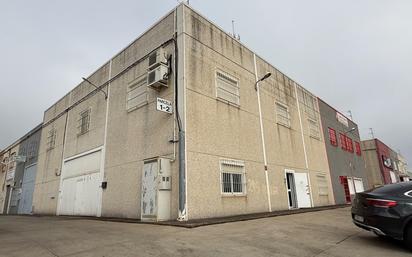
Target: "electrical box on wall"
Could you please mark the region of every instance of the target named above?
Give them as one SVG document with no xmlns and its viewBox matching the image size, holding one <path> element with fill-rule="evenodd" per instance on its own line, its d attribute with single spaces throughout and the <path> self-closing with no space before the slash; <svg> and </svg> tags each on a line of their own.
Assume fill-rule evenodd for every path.
<svg viewBox="0 0 412 257">
<path fill-rule="evenodd" d="M 142 174 L 141 201 L 141 221 L 159 221 L 170 220 L 171 217 L 170 213 L 171 189 L 171 164 L 170 159 L 164 158 L 155 158 L 144 162 Z"/>
</svg>

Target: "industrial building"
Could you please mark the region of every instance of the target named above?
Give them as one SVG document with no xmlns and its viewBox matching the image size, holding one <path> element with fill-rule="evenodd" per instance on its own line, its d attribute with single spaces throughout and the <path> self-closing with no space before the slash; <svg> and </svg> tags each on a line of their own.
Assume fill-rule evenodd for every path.
<svg viewBox="0 0 412 257">
<path fill-rule="evenodd" d="M 379 182 L 370 179 L 364 167 L 357 125 L 249 49 L 235 37 L 225 32 L 183 2 L 163 17 L 134 41 L 105 63 L 44 112 L 43 123 L 8 148 L 0 152 L 0 157 L 6 165 L 2 166 L 0 205 L 4 213 L 13 213 L 133 218 L 145 221 L 186 220 L 349 203 L 352 195 Z M 20 198 L 12 197 L 14 190 L 20 193 Z M 38 148 L 31 152 L 31 145 Z M 15 199 L 20 202 L 14 206 Z"/>
<path fill-rule="evenodd" d="M 326 138 L 325 142 L 333 188 L 334 195 L 336 204 L 341 204 L 350 203 L 356 192 L 362 192 L 369 187 L 365 167 L 365 163 L 363 159 L 360 143 L 361 142 L 359 132 L 358 125 L 341 113 L 322 100 L 318 99 L 324 137 Z"/>
<path fill-rule="evenodd" d="M 44 116 L 33 205 L 34 213 L 42 214 L 104 216 L 134 218 L 145 220 L 193 219 L 335 204 L 334 200 L 319 112 L 317 97 L 312 94 L 257 55 L 241 43 L 186 5 L 181 4 L 106 63 L 46 111 Z M 259 83 L 255 83 L 269 71 L 272 75 Z"/>
<path fill-rule="evenodd" d="M 398 153 L 392 149 L 380 140 L 376 138 L 368 140 L 365 140 L 361 142 L 362 151 L 364 155 L 365 164 L 370 188 L 378 187 L 382 185 L 396 183 L 401 181 L 400 177 L 402 173 L 402 182 L 409 179 L 406 171 L 406 167 L 402 165 L 402 172 L 399 172 L 399 166 Z"/>
</svg>

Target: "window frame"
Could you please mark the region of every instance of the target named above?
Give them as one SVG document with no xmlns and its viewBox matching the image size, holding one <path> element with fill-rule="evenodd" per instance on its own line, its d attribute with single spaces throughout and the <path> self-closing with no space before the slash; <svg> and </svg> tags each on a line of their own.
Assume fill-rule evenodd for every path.
<svg viewBox="0 0 412 257">
<path fill-rule="evenodd" d="M 47 151 L 50 150 L 51 150 L 55 147 L 57 131 L 55 128 L 51 128 L 47 133 L 48 133 L 47 138 L 47 143 L 46 141 L 47 147 Z"/>
<path fill-rule="evenodd" d="M 341 146 L 341 149 L 345 151 L 347 151 L 346 138 L 346 137 L 343 133 L 339 133 L 339 138 Z"/>
<path fill-rule="evenodd" d="M 318 120 L 310 117 L 308 117 L 307 120 L 308 120 L 309 136 L 315 139 L 320 140 L 321 138 L 320 125 Z M 316 129 L 317 127 L 317 131 L 316 135 L 312 134 L 312 130 L 311 123 L 312 121 L 314 125 L 315 123 Z"/>
<path fill-rule="evenodd" d="M 215 69 L 215 85 L 216 99 L 220 101 L 236 107 L 240 107 L 240 87 L 239 78 L 237 78 L 219 69 Z M 219 86 L 219 81 L 220 77 L 222 77 L 226 79 L 230 82 L 236 82 L 237 94 L 234 94 L 220 87 Z M 220 96 L 219 95 L 218 90 L 219 92 L 219 89 L 224 91 L 232 95 L 236 96 L 238 100 L 237 103 L 231 101 Z M 221 79 L 221 80 L 226 83 L 223 79 Z"/>
<path fill-rule="evenodd" d="M 337 134 L 336 130 L 330 127 L 328 127 L 328 131 L 329 139 L 331 145 L 337 147 L 338 145 L 338 141 Z M 333 141 L 332 138 L 332 133 L 330 132 L 333 132 Z"/>
<path fill-rule="evenodd" d="M 318 195 L 321 196 L 329 196 L 329 187 L 328 183 L 327 174 L 325 173 L 317 173 L 316 176 L 316 180 L 318 187 Z M 323 178 L 325 183 L 326 183 L 324 187 L 323 185 L 322 188 L 326 189 L 323 193 L 323 190 L 321 193 L 321 186 L 320 188 L 319 178 Z"/>
<path fill-rule="evenodd" d="M 79 113 L 78 126 L 78 134 L 76 135 L 80 136 L 86 134 L 90 131 L 91 115 L 91 108 L 87 108 Z M 87 118 L 86 128 L 87 129 L 83 130 L 84 123 L 83 125 L 84 118 Z M 87 112 L 87 116 L 84 117 L 83 115 L 86 114 Z"/>
<path fill-rule="evenodd" d="M 275 101 L 275 105 L 276 119 L 276 123 L 278 124 L 286 127 L 289 128 L 291 127 L 291 118 L 289 108 L 288 106 L 284 104 L 277 101 Z M 286 112 L 287 117 L 285 117 L 278 112 L 278 107 L 283 108 L 287 111 Z M 287 124 L 286 124 L 280 120 L 284 120 L 287 120 Z M 279 119 L 279 116 L 283 117 L 282 118 L 282 119 Z"/>
<path fill-rule="evenodd" d="M 360 156 L 362 155 L 362 152 L 360 142 L 356 141 L 355 142 L 355 150 L 357 155 Z"/>
<path fill-rule="evenodd" d="M 126 99 L 126 111 L 129 113 L 142 107 L 148 104 L 149 102 L 149 93 L 147 85 L 147 74 L 143 74 L 134 80 L 127 86 Z M 128 106 L 131 100 L 135 99 L 140 96 L 145 95 L 143 94 L 147 95 L 145 97 L 145 101 L 130 107 Z M 133 90 L 139 90 L 137 89 L 141 87 L 144 87 L 144 91 L 141 93 L 130 99 L 129 100 L 129 96 Z"/>
<path fill-rule="evenodd" d="M 348 152 L 353 153 L 354 151 L 354 149 L 353 140 L 349 137 L 345 135 L 346 144 L 347 150 Z"/>
<path fill-rule="evenodd" d="M 220 159 L 219 161 L 220 177 L 220 191 L 222 196 L 246 196 L 247 194 L 247 189 L 246 176 L 245 165 L 244 161 L 229 159 Z M 234 192 L 233 174 L 240 174 L 241 176 L 241 184 L 242 192 Z M 230 178 L 231 192 L 224 192 L 224 174 L 230 174 Z M 224 166 L 226 165 L 230 165 L 235 166 L 241 169 L 241 171 L 239 172 L 229 171 L 225 171 Z"/>
</svg>

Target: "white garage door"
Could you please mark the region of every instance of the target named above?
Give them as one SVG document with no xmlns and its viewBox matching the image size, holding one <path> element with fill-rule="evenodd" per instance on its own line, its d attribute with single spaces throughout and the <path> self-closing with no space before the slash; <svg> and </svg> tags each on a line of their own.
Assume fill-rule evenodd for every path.
<svg viewBox="0 0 412 257">
<path fill-rule="evenodd" d="M 100 185 L 101 183 L 101 174 L 100 165 L 101 151 L 97 151 L 68 161 L 65 160 L 62 172 L 62 180 L 60 193 L 59 210 L 59 215 L 98 216 L 99 207 L 101 203 L 100 199 L 101 191 Z"/>
</svg>

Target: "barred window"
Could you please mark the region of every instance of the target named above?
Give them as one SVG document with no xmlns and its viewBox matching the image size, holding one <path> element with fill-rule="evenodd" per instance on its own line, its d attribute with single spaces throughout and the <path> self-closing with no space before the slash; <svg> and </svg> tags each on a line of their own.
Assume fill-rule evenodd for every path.
<svg viewBox="0 0 412 257">
<path fill-rule="evenodd" d="M 142 106 L 146 105 L 148 102 L 147 84 L 147 80 L 146 76 L 145 76 L 138 79 L 137 82 L 133 83 L 133 82 L 129 85 L 127 93 L 126 106 L 127 111 L 132 111 L 137 109 Z"/>
<path fill-rule="evenodd" d="M 337 137 L 336 132 L 334 129 L 329 127 L 328 130 L 329 133 L 329 137 L 331 145 L 336 146 L 338 145 Z"/>
<path fill-rule="evenodd" d="M 54 148 L 55 146 L 56 135 L 57 133 L 56 129 L 52 128 L 52 129 L 48 131 L 47 142 L 47 150 L 50 150 Z"/>
<path fill-rule="evenodd" d="M 329 189 L 326 174 L 324 174 L 318 173 L 316 176 L 318 185 L 319 195 L 322 196 L 327 196 L 328 194 Z"/>
<path fill-rule="evenodd" d="M 246 194 L 246 184 L 245 175 L 244 162 L 240 161 L 230 160 L 220 160 L 221 180 L 221 193 L 227 195 L 225 194 L 234 195 L 242 195 Z"/>
<path fill-rule="evenodd" d="M 283 125 L 287 127 L 290 127 L 290 118 L 289 111 L 287 106 L 279 103 L 276 103 L 276 119 L 277 123 Z"/>
<path fill-rule="evenodd" d="M 90 113 L 91 111 L 92 110 L 88 109 L 83 111 L 78 115 L 80 116 L 78 122 L 78 135 L 81 135 L 86 133 L 89 131 L 90 119 Z"/>
<path fill-rule="evenodd" d="M 313 119 L 308 119 L 309 125 L 309 135 L 314 138 L 319 139 L 320 139 L 320 133 L 319 124 L 317 120 Z"/>
<path fill-rule="evenodd" d="M 216 82 L 217 98 L 228 102 L 229 103 L 239 106 L 240 104 L 240 97 L 239 84 L 237 79 L 230 76 L 222 72 L 218 71 L 216 73 Z"/>
</svg>

